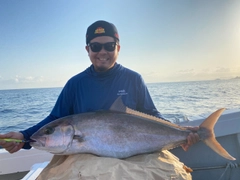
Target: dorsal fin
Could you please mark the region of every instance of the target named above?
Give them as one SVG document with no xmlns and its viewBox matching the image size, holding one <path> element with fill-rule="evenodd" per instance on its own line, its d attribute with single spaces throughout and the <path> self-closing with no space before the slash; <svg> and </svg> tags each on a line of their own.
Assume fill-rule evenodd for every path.
<svg viewBox="0 0 240 180">
<path fill-rule="evenodd" d="M 186 130 L 186 128 L 164 120 L 160 118 L 150 115 L 134 110 L 129 108 L 123 104 L 121 96 L 119 96 L 114 102 L 110 108 L 110 111 L 114 111 L 123 113 L 130 114 L 144 118 L 148 119 L 149 120 L 156 121 L 168 126 L 174 127 L 182 130 Z"/>
<path fill-rule="evenodd" d="M 111 106 L 110 109 L 110 111 L 115 111 L 124 113 L 128 113 L 126 111 L 127 107 L 123 104 L 121 96 L 119 96 L 114 102 Z"/>
</svg>

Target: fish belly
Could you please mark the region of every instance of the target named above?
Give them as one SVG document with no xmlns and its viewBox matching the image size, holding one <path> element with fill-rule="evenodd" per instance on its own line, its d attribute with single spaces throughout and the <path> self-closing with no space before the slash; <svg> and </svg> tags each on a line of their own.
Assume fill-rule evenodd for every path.
<svg viewBox="0 0 240 180">
<path fill-rule="evenodd" d="M 76 119 L 75 131 L 81 136 L 81 139 L 74 139 L 71 148 L 66 151 L 65 154 L 76 153 L 90 153 L 95 154 L 101 156 L 106 156 L 120 158 L 126 158 L 134 155 L 159 151 L 164 148 L 167 149 L 175 147 L 184 142 L 188 133 L 189 132 L 184 131 L 150 120 L 136 116 L 118 113 L 101 113 L 94 116 L 94 114 L 88 115 L 91 117 L 80 117 L 81 121 Z"/>
</svg>

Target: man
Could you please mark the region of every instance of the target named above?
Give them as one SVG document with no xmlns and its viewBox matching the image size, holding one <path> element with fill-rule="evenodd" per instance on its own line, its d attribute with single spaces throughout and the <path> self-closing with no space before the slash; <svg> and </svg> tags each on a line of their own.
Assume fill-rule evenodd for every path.
<svg viewBox="0 0 240 180">
<path fill-rule="evenodd" d="M 20 132 L 11 132 L 6 134 L 0 135 L 0 138 L 12 138 L 16 139 L 29 140 L 32 134 L 49 122 L 68 115 L 94 111 L 101 109 L 107 110 L 116 99 L 118 96 L 122 96 L 123 103 L 130 108 L 164 119 L 153 103 L 148 90 L 143 80 L 139 74 L 116 63 L 120 48 L 118 31 L 114 25 L 105 21 L 97 21 L 88 27 L 86 35 L 86 50 L 91 61 L 92 65 L 84 71 L 71 78 L 64 87 L 50 115 L 34 126 Z M 29 149 L 32 147 L 27 143 L 17 143 L 0 141 L 0 146 L 1 146 L 11 153 L 16 152 L 22 148 Z M 190 133 L 187 139 L 187 143 L 181 147 L 185 150 L 189 149 L 187 148 L 200 139 L 196 133 Z M 195 132 L 199 127 L 189 128 Z"/>
</svg>

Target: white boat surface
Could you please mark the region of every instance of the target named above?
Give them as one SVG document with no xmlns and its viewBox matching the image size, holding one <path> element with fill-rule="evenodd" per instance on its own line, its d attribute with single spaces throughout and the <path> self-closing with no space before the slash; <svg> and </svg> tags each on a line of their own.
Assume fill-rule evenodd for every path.
<svg viewBox="0 0 240 180">
<path fill-rule="evenodd" d="M 183 151 L 181 147 L 177 148 L 171 150 L 171 152 L 177 156 L 184 164 L 193 169 L 192 176 L 194 180 L 240 180 L 240 109 L 236 109 L 234 110 L 226 110 L 219 119 L 214 128 L 215 134 L 218 141 L 236 160 L 234 161 L 227 160 L 223 158 L 214 152 L 202 142 L 195 144 L 186 152 Z M 3 149 L 0 149 L 0 180 L 18 180 L 16 179 L 29 180 L 36 179 L 36 178 L 51 159 L 53 155 L 47 152 L 38 150 L 33 148 L 30 150 L 21 150 L 13 154 L 9 154 L 8 152 Z M 198 126 L 209 115 L 207 114 L 197 118 L 197 120 L 189 121 L 181 123 L 180 125 L 185 126 Z"/>
<path fill-rule="evenodd" d="M 41 163 L 48 161 L 48 163 L 51 159 L 53 155 L 45 151 L 43 151 L 32 148 L 31 150 L 25 150 L 23 149 L 17 152 L 12 154 L 8 153 L 5 149 L 0 149 L 0 180 L 17 180 L 21 179 L 28 173 L 29 173 L 32 167 L 34 168 L 34 164 Z M 35 168 L 37 171 L 36 167 Z M 30 177 L 29 180 L 31 179 Z"/>
</svg>

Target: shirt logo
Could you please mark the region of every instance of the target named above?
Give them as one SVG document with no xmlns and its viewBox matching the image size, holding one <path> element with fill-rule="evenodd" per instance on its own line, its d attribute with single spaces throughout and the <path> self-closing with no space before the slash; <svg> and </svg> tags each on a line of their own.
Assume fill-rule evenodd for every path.
<svg viewBox="0 0 240 180">
<path fill-rule="evenodd" d="M 118 96 L 127 95 L 128 94 L 124 89 L 122 90 L 118 90 L 117 96 L 118 94 Z"/>
<path fill-rule="evenodd" d="M 95 34 L 100 34 L 105 33 L 105 29 L 101 27 L 99 27 L 95 30 Z"/>
</svg>

